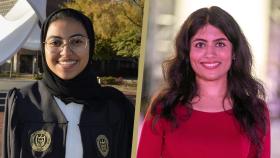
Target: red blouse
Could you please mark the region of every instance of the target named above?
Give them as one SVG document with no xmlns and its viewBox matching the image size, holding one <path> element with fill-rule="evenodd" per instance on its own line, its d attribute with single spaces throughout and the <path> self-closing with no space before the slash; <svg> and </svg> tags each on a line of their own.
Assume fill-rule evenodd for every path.
<svg viewBox="0 0 280 158">
<path fill-rule="evenodd" d="M 254 150 L 249 140 L 244 133 L 242 133 L 238 123 L 232 114 L 232 110 L 221 112 L 216 112 L 212 113 L 193 110 L 191 117 L 187 120 L 183 121 L 184 114 L 186 113 L 186 108 L 179 106 L 176 110 L 176 114 L 180 120 L 178 128 L 173 128 L 170 122 L 164 119 L 159 119 L 152 129 L 152 126 L 154 117 L 146 117 L 144 121 L 137 154 L 137 158 L 250 158 Z M 268 123 L 268 130 L 264 142 L 264 149 L 261 158 L 270 158 L 270 126 Z"/>
</svg>

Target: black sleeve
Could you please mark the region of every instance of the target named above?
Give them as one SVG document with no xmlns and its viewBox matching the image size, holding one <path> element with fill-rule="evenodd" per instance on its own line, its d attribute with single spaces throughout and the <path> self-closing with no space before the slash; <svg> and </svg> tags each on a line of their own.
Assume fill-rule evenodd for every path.
<svg viewBox="0 0 280 158">
<path fill-rule="evenodd" d="M 122 136 L 119 137 L 120 141 L 120 147 L 123 148 L 119 150 L 121 150 L 120 157 L 127 158 L 131 158 L 132 140 L 133 136 L 134 118 L 135 109 L 133 104 L 127 99 L 124 101 L 126 102 L 125 111 L 125 116 L 123 120 L 123 132 L 121 132 Z M 124 143 L 127 142 L 129 143 Z"/>
<path fill-rule="evenodd" d="M 14 105 L 16 97 L 17 89 L 14 88 L 8 92 L 5 103 L 4 116 L 3 124 L 2 141 L 2 158 L 10 158 L 11 156 L 11 151 L 13 147 L 12 143 L 10 142 L 14 140 L 13 137 L 13 126 L 16 124 L 14 119 L 13 118 Z"/>
<path fill-rule="evenodd" d="M 112 103 L 115 107 L 115 108 L 119 110 L 112 110 L 115 111 L 115 114 L 111 112 L 112 120 L 118 111 L 120 114 L 120 125 L 116 131 L 113 133 L 117 133 L 116 140 L 117 144 L 114 145 L 115 150 L 113 156 L 115 158 L 131 158 L 132 141 L 133 133 L 134 118 L 135 108 L 134 106 L 124 94 L 116 89 L 111 87 L 105 87 L 105 88 L 107 92 L 107 96 L 109 96 Z"/>
</svg>

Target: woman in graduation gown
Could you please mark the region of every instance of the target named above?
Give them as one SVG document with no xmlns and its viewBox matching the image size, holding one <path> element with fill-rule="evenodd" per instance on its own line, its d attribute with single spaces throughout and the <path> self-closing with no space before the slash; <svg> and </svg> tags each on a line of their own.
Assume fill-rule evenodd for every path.
<svg viewBox="0 0 280 158">
<path fill-rule="evenodd" d="M 28 158 L 32 157 L 49 158 L 90 158 L 94 157 L 111 158 L 129 158 L 131 153 L 132 136 L 133 130 L 134 107 L 124 95 L 119 91 L 111 87 L 101 87 L 97 80 L 94 70 L 92 57 L 95 45 L 95 36 L 91 20 L 80 12 L 73 9 L 61 9 L 54 12 L 47 18 L 42 27 L 41 36 L 43 79 L 21 89 L 13 89 L 9 91 L 6 101 L 4 121 L 3 144 L 3 158 Z"/>
</svg>

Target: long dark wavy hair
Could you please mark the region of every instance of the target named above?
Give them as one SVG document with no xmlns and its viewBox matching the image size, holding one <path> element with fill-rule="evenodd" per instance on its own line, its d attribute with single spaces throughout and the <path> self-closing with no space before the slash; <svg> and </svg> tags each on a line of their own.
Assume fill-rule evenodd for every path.
<svg viewBox="0 0 280 158">
<path fill-rule="evenodd" d="M 263 85 L 251 75 L 252 61 L 252 55 L 247 41 L 239 26 L 232 16 L 225 11 L 218 7 L 213 6 L 209 8 L 202 8 L 192 13 L 183 24 L 177 35 L 175 43 L 175 55 L 170 59 L 166 60 L 163 64 L 163 71 L 165 83 L 165 87 L 151 100 L 151 115 L 156 116 L 155 118 L 164 118 L 176 124 L 176 117 L 174 113 L 175 109 L 180 103 L 188 108 L 191 116 L 192 107 L 191 102 L 194 97 L 197 96 L 198 89 L 195 77 L 196 75 L 190 64 L 190 40 L 197 32 L 201 28 L 207 24 L 211 24 L 222 31 L 232 44 L 233 48 L 232 52 L 235 60 L 233 61 L 227 76 L 227 86 L 228 84 L 227 95 L 232 99 L 232 108 L 233 114 L 239 123 L 241 127 L 257 150 L 255 157 L 259 157 L 262 151 L 263 138 L 266 132 L 267 112 L 265 101 L 265 91 Z"/>
</svg>

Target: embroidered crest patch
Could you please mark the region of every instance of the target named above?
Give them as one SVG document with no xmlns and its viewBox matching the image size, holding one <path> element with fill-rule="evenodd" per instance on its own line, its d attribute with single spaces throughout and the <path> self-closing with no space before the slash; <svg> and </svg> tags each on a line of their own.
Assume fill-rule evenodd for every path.
<svg viewBox="0 0 280 158">
<path fill-rule="evenodd" d="M 49 147 L 51 143 L 51 137 L 50 133 L 44 130 L 40 130 L 33 132 L 31 135 L 30 140 L 30 144 L 32 148 L 33 151 L 41 152 L 46 151 Z"/>
<path fill-rule="evenodd" d="M 98 137 L 96 139 L 97 146 L 99 151 L 103 157 L 106 157 L 108 155 L 109 151 L 109 142 L 108 138 L 104 135 L 98 135 Z"/>
</svg>

